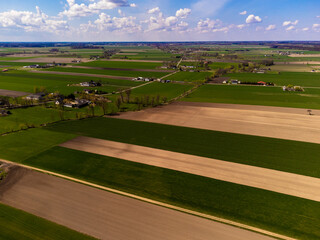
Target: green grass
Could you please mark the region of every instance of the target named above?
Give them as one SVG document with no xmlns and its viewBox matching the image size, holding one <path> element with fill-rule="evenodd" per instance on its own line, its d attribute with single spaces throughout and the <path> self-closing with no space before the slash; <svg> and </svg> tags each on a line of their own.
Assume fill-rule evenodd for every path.
<svg viewBox="0 0 320 240">
<path fill-rule="evenodd" d="M 162 97 L 167 97 L 168 99 L 172 99 L 178 96 L 191 89 L 194 86 L 187 84 L 179 84 L 167 83 L 169 84 L 154 82 L 152 83 L 147 85 L 133 90 L 132 93 L 132 97 L 139 97 L 148 95 L 151 96 L 155 96 L 159 95 Z"/>
<path fill-rule="evenodd" d="M 237 79 L 241 81 L 248 82 L 256 82 L 261 81 L 268 82 L 272 82 L 280 86 L 287 85 L 289 84 L 302 86 L 307 87 L 320 87 L 320 73 L 311 73 L 291 72 L 283 72 L 279 74 L 269 74 L 247 73 L 239 73 L 229 74 L 225 75 L 225 77 L 229 77 L 233 79 Z"/>
<path fill-rule="evenodd" d="M 127 143 L 195 155 L 239 163 L 305 175 L 316 177 L 320 177 L 320 145 L 316 144 L 278 139 L 213 131 L 143 122 L 108 118 L 96 118 L 85 120 L 60 123 L 47 127 L 48 130 L 74 134 Z"/>
<path fill-rule="evenodd" d="M 212 73 L 208 72 L 178 72 L 164 79 L 167 79 L 165 80 L 180 81 L 191 82 L 204 81 L 206 77 L 212 75 Z"/>
<path fill-rule="evenodd" d="M 159 78 L 168 74 L 169 73 L 163 72 L 149 72 L 135 71 L 131 71 L 111 70 L 104 70 L 90 69 L 72 68 L 68 68 L 56 67 L 54 68 L 49 69 L 49 71 L 65 72 L 84 73 L 91 74 L 95 74 L 108 75 L 115 76 L 134 77 L 132 78 L 139 77 Z"/>
<path fill-rule="evenodd" d="M 132 69 L 155 69 L 162 66 L 162 63 L 144 62 L 132 62 L 114 61 L 93 61 L 95 62 L 91 62 L 78 64 L 80 66 L 98 67 L 105 68 L 113 68 Z"/>
<path fill-rule="evenodd" d="M 17 162 L 20 162 L 30 157 L 48 149 L 64 142 L 70 140 L 76 136 L 73 134 L 55 132 L 37 128 L 10 134 L 5 136 L 0 136 L 0 158 Z"/>
<path fill-rule="evenodd" d="M 223 85 L 204 85 L 199 88 L 193 93 L 187 97 L 181 100 L 183 101 L 198 102 L 225 103 L 234 104 L 259 105 L 270 106 L 284 107 L 316 109 L 320 109 L 320 89 L 316 88 L 305 88 L 305 92 L 283 92 L 282 88 L 278 87 L 249 86 L 245 86 Z"/>
<path fill-rule="evenodd" d="M 46 220 L 35 216 L 14 208 L 0 204 L 0 239 L 7 240 L 39 240 L 43 239 L 52 240 L 61 240 L 68 239 L 68 240 L 95 239 L 62 226 Z"/>
<path fill-rule="evenodd" d="M 220 68 L 223 69 L 233 67 L 236 69 L 237 69 L 239 64 L 238 63 L 234 63 L 220 62 L 214 62 L 210 64 L 209 65 L 210 68 L 215 70 L 216 69 Z"/>
<path fill-rule="evenodd" d="M 0 73 L 0 89 L 14 90 L 16 91 L 33 92 L 35 87 L 44 86 L 49 92 L 53 92 L 58 91 L 63 94 L 68 94 L 72 93 L 76 91 L 81 91 L 85 88 L 78 86 L 68 86 L 68 84 L 78 84 L 81 82 L 93 80 L 102 82 L 104 86 L 94 89 L 97 89 L 109 92 L 115 91 L 120 88 L 132 87 L 140 85 L 142 83 L 128 80 L 120 80 L 100 78 L 91 77 L 73 76 L 68 76 L 52 74 L 40 73 L 32 73 L 24 71 L 13 71 L 6 73 Z"/>
<path fill-rule="evenodd" d="M 303 199 L 281 194 L 202 177 L 194 175 L 122 160 L 73 150 L 56 147 L 27 160 L 23 163 L 92 182 L 163 202 L 236 221 L 290 236 L 307 239 L 318 239 L 320 235 L 320 217 L 320 207 L 318 202 Z"/>
</svg>

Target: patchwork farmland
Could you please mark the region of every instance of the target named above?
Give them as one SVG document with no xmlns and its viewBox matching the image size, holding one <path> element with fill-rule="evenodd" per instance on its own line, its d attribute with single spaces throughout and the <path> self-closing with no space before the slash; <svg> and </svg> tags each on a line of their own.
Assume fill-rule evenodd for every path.
<svg viewBox="0 0 320 240">
<path fill-rule="evenodd" d="M 291 55 L 282 55 L 283 51 L 269 46 L 241 45 L 164 44 L 160 46 L 132 43 L 80 48 L 76 46 L 48 48 L 2 48 L 4 55 L 0 60 L 0 208 L 3 213 L 0 217 L 0 238 L 9 239 L 10 231 L 19 233 L 13 239 L 129 239 L 223 239 L 319 239 L 320 190 L 319 151 L 320 79 L 317 64 L 319 51 L 296 52 L 293 47 Z M 274 64 L 287 62 L 300 64 Z M 314 61 L 310 65 L 304 61 Z"/>
</svg>

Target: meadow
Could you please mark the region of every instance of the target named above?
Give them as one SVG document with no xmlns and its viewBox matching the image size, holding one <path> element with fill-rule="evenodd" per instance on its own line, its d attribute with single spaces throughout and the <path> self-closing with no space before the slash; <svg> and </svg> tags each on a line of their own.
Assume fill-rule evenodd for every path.
<svg viewBox="0 0 320 240">
<path fill-rule="evenodd" d="M 160 67 L 164 64 L 160 63 L 154 62 L 134 62 L 114 61 L 107 61 L 99 60 L 101 61 L 96 61 L 78 64 L 76 65 L 79 66 L 99 67 L 102 68 L 109 68 L 136 69 L 155 69 Z"/>
<path fill-rule="evenodd" d="M 79 76 L 72 76 L 60 75 L 41 73 L 32 73 L 24 71 L 11 71 L 7 73 L 0 73 L 0 89 L 13 90 L 17 91 L 30 92 L 34 92 L 34 87 L 38 87 L 42 86 L 46 87 L 47 91 L 52 92 L 58 91 L 62 94 L 68 94 L 72 93 L 76 91 L 81 91 L 85 88 L 78 86 L 68 86 L 68 84 L 78 84 L 82 82 L 93 80 L 94 81 L 101 81 L 104 86 L 97 88 L 100 90 L 111 92 L 118 90 L 120 88 L 126 88 L 140 85 L 142 83 L 128 80 L 120 80 L 100 78 Z"/>
<path fill-rule="evenodd" d="M 134 71 L 130 71 L 112 70 L 108 70 L 90 69 L 72 68 L 68 68 L 57 67 L 53 68 L 47 70 L 49 71 L 64 72 L 66 72 L 82 73 L 95 74 L 107 75 L 116 76 L 130 77 L 134 78 L 139 77 L 158 78 L 162 77 L 168 74 L 169 73 L 163 72 L 154 72 Z"/>
<path fill-rule="evenodd" d="M 278 74 L 276 73 L 257 74 L 259 73 L 238 73 L 228 74 L 223 77 L 229 77 L 232 79 L 237 79 L 243 82 L 257 82 L 261 81 L 268 82 L 272 82 L 280 86 L 289 85 L 289 84 L 301 86 L 306 87 L 320 87 L 320 73 L 313 73 L 293 72 L 282 72 Z"/>
<path fill-rule="evenodd" d="M 305 92 L 285 92 L 279 87 L 248 86 L 220 85 L 207 85 L 199 87 L 199 89 L 187 97 L 182 99 L 182 101 L 197 102 L 225 103 L 232 104 L 260 105 L 267 106 L 288 107 L 297 108 L 316 109 L 320 109 L 320 89 L 316 88 L 305 88 Z"/>
<path fill-rule="evenodd" d="M 22 239 L 29 240 L 39 240 L 43 239 L 52 240 L 59 240 L 68 239 L 73 240 L 95 239 L 62 226 L 46 220 L 35 216 L 14 208 L 0 204 L 0 230 L 1 234 L 0 239 L 7 240 L 18 240 Z"/>
<path fill-rule="evenodd" d="M 164 79 L 166 80 L 186 82 L 191 82 L 204 81 L 206 77 L 210 76 L 213 74 L 209 72 L 178 72 Z"/>
</svg>

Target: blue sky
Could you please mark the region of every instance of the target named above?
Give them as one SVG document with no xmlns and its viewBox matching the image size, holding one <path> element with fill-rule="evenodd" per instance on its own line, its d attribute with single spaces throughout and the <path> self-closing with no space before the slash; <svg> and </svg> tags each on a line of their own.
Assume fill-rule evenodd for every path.
<svg viewBox="0 0 320 240">
<path fill-rule="evenodd" d="M 250 40 L 320 40 L 320 7 L 319 0 L 185 0 L 155 0 L 151 1 L 135 0 L 52 0 L 48 1 L 38 0 L 14 0 L 6 1 L 0 0 L 0 41 L 193 41 L 210 40 L 214 41 L 227 40 L 233 41 Z"/>
</svg>

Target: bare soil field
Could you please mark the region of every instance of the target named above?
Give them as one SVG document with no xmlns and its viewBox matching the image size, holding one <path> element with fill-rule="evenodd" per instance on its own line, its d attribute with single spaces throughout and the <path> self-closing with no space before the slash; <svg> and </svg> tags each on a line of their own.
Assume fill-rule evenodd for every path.
<svg viewBox="0 0 320 240">
<path fill-rule="evenodd" d="M 77 183 L 19 167 L 15 167 L 9 174 L 5 181 L 0 184 L 0 201 L 3 203 L 57 223 L 78 231 L 101 239 L 116 240 L 138 240 L 142 239 L 147 240 L 182 240 L 189 239 L 206 240 L 217 239 L 226 240 L 233 239 L 237 240 L 244 239 L 252 240 L 259 239 L 271 239 L 271 238 L 252 232 L 190 215 L 126 197 Z"/>
<path fill-rule="evenodd" d="M 292 54 L 290 55 L 288 56 L 290 57 L 320 57 L 320 54 Z"/>
<path fill-rule="evenodd" d="M 19 97 L 24 96 L 30 94 L 30 93 L 25 92 L 15 91 L 0 89 L 0 96 L 15 97 Z"/>
<path fill-rule="evenodd" d="M 162 150 L 134 145 L 86 137 L 78 137 L 59 146 L 68 148 L 107 156 L 164 168 L 193 174 L 206 177 L 234 183 L 276 192 L 303 198 L 316 201 L 320 201 L 320 179 L 289 173 L 257 167 L 224 161 L 202 157 Z"/>
<path fill-rule="evenodd" d="M 284 108 L 278 107 L 255 106 L 231 104 L 179 102 L 167 106 L 145 110 L 138 112 L 128 112 L 115 117 L 119 118 L 142 121 L 196 128 L 252 135 L 308 142 L 316 143 L 320 143 L 320 110 L 312 110 L 312 115 L 308 115 L 307 109 Z"/>
<path fill-rule="evenodd" d="M 286 64 L 291 65 L 302 65 L 306 64 L 315 65 L 320 65 L 320 61 L 308 61 L 304 62 L 302 61 L 300 62 L 274 62 L 275 65 L 280 65 L 278 64 L 282 65 Z"/>
<path fill-rule="evenodd" d="M 132 80 L 132 77 L 113 76 L 111 75 L 94 74 L 80 73 L 68 72 L 64 72 L 46 71 L 40 71 L 32 70 L 28 72 L 37 73 L 42 73 L 51 74 L 62 75 L 79 76 L 93 77 L 106 78 L 112 79 L 127 80 Z"/>
<path fill-rule="evenodd" d="M 61 63 L 71 63 L 75 60 L 78 60 L 82 62 L 88 62 L 92 61 L 92 60 L 84 58 L 78 59 L 80 58 L 72 58 L 54 57 L 39 57 L 41 58 L 36 58 L 24 59 L 11 61 L 11 62 L 15 62 L 38 63 L 54 63 L 52 62 Z"/>
</svg>

